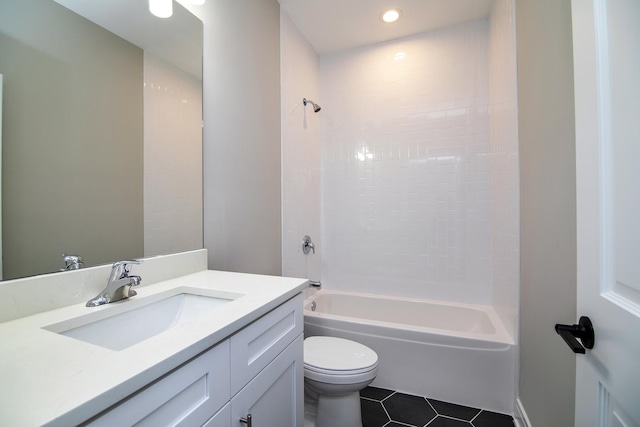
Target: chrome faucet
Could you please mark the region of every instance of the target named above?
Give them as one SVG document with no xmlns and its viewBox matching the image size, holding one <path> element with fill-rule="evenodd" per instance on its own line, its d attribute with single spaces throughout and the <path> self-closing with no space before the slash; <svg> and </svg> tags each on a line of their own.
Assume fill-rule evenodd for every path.
<svg viewBox="0 0 640 427">
<path fill-rule="evenodd" d="M 142 260 L 125 260 L 116 262 L 112 266 L 112 270 L 106 287 L 95 297 L 90 300 L 86 303 L 86 307 L 93 307 L 125 299 L 136 295 L 138 293 L 131 288 L 140 284 L 142 280 L 140 276 L 129 275 L 130 269 L 130 264 L 141 264 Z"/>
<path fill-rule="evenodd" d="M 82 257 L 78 255 L 68 254 L 62 254 L 63 260 L 65 263 L 65 268 L 58 271 L 66 271 L 75 270 L 79 269 L 84 268 L 84 261 Z"/>
</svg>

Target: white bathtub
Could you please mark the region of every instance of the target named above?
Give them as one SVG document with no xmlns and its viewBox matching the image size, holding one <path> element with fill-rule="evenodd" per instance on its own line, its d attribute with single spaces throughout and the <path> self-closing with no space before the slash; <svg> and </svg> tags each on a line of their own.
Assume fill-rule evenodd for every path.
<svg viewBox="0 0 640 427">
<path fill-rule="evenodd" d="M 346 338 L 365 344 L 377 352 L 379 357 L 379 374 L 371 385 L 502 413 L 513 414 L 515 399 L 516 351 L 515 344 L 491 306 L 472 305 L 322 290 L 305 301 L 304 314 L 305 336 L 324 335 Z"/>
</svg>

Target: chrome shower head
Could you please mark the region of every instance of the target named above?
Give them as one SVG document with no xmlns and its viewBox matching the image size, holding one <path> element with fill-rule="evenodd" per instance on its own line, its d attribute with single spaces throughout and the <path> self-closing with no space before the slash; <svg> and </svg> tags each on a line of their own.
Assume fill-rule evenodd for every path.
<svg viewBox="0 0 640 427">
<path fill-rule="evenodd" d="M 312 105 L 315 113 L 319 112 L 321 109 L 321 107 L 312 101 L 305 98 L 303 98 L 303 103 L 306 107 L 307 103 L 309 103 Z"/>
</svg>

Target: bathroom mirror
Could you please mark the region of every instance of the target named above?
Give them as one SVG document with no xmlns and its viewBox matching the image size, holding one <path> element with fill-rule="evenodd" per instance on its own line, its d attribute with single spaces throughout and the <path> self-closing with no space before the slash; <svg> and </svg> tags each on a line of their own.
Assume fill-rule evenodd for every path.
<svg viewBox="0 0 640 427">
<path fill-rule="evenodd" d="M 2 182 L 2 268 L 4 280 L 57 271 L 64 268 L 62 253 L 82 255 L 86 267 L 122 260 L 202 248 L 202 22 L 176 2 L 172 18 L 160 19 L 150 14 L 147 0 L 1 0 L 0 5 L 0 73 L 3 77 Z"/>
</svg>

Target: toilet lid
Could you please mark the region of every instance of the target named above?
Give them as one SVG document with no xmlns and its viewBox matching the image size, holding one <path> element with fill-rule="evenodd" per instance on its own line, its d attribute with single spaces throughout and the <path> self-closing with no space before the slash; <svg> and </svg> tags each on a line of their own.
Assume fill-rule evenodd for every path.
<svg viewBox="0 0 640 427">
<path fill-rule="evenodd" d="M 378 357 L 376 353 L 371 349 L 359 343 L 344 339 L 333 337 L 315 336 L 304 339 L 304 361 L 305 367 L 319 371 L 357 371 L 370 370 L 373 366 L 377 365 Z"/>
</svg>

